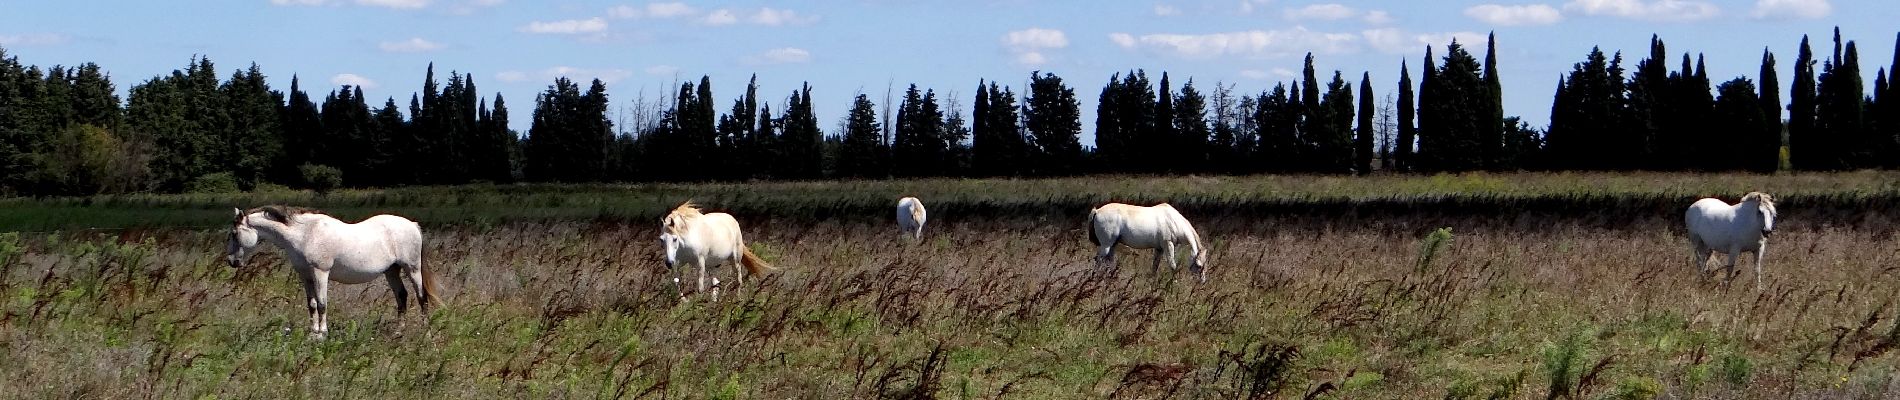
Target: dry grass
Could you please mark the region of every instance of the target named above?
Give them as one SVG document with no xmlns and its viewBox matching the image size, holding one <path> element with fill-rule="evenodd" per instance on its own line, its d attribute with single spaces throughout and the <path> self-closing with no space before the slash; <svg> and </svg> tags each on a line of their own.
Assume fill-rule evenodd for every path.
<svg viewBox="0 0 1900 400">
<path fill-rule="evenodd" d="M 1523 216 L 1464 226 L 1446 218 L 1308 221 L 1297 218 L 1218 220 L 1212 210 L 1183 209 L 1214 245 L 1209 285 L 1194 285 L 1184 269 L 1161 280 L 1149 270 L 1147 251 L 1126 252 L 1115 270 L 1093 270 L 1081 221 L 1045 218 L 934 221 L 921 244 L 898 244 L 895 225 L 742 219 L 753 248 L 782 269 L 720 301 L 678 301 L 658 259 L 657 227 L 609 222 L 522 223 L 430 229 L 427 262 L 441 272 L 449 303 L 426 325 L 396 319 L 388 289 L 380 284 L 334 286 L 330 340 L 306 342 L 300 290 L 274 249 L 240 273 L 217 263 L 221 231 L 155 231 L 0 239 L 0 376 L 10 377 L 1 397 L 466 397 L 862 398 L 867 397 L 1010 398 L 1364 398 L 1612 396 L 1687 398 L 1897 397 L 1896 263 L 1900 247 L 1883 224 L 1837 226 L 1784 218 L 1770 248 L 1766 289 L 1756 292 L 1747 266 L 1730 286 L 1689 268 L 1687 244 L 1667 218 L 1543 221 Z M 1451 225 L 1453 237 L 1423 264 L 1421 238 L 1437 224 Z"/>
</svg>

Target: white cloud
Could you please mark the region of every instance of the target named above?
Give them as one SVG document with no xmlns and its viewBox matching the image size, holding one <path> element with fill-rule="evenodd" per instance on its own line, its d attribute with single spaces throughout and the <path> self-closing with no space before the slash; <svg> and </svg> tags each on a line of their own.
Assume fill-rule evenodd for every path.
<svg viewBox="0 0 1900 400">
<path fill-rule="evenodd" d="M 1263 80 L 1268 79 L 1269 76 L 1267 72 L 1253 69 L 1239 71 L 1240 76 L 1244 78 L 1256 80 Z"/>
<path fill-rule="evenodd" d="M 1271 0 L 1240 0 L 1239 10 L 1241 14 L 1252 14 L 1258 7 L 1262 7 L 1271 3 Z"/>
<path fill-rule="evenodd" d="M 1357 11 L 1346 5 L 1330 4 L 1315 4 L 1295 9 L 1287 9 L 1284 14 L 1285 18 L 1292 20 L 1336 20 L 1350 18 L 1358 15 Z"/>
<path fill-rule="evenodd" d="M 766 7 L 760 9 L 747 18 L 748 23 L 765 26 L 804 25 L 814 23 L 819 19 L 815 16 L 801 15 L 794 11 L 790 10 L 782 10 Z"/>
<path fill-rule="evenodd" d="M 419 9 L 427 6 L 430 0 L 355 0 L 355 3 L 359 5 L 390 8 L 395 9 Z"/>
<path fill-rule="evenodd" d="M 0 45 L 11 46 L 42 46 L 61 45 L 69 42 L 70 38 L 64 34 L 44 33 L 36 33 L 34 34 L 6 35 L 0 35 Z"/>
<path fill-rule="evenodd" d="M 366 89 L 375 89 L 380 86 L 374 81 L 365 77 L 351 73 L 344 73 L 333 76 L 329 81 L 334 85 L 349 85 L 359 87 Z"/>
<path fill-rule="evenodd" d="M 542 34 L 567 34 L 596 33 L 604 31 L 608 28 L 608 23 L 602 18 L 596 17 L 591 19 L 581 20 L 566 20 L 546 22 L 534 21 L 518 29 L 522 32 Z"/>
<path fill-rule="evenodd" d="M 1467 46 L 1477 43 L 1483 43 L 1487 36 L 1481 33 L 1463 31 L 1459 32 L 1425 33 L 1409 33 L 1396 28 L 1382 28 L 1362 31 L 1362 36 L 1371 47 L 1381 52 L 1393 54 L 1406 54 L 1420 51 L 1427 45 L 1441 47 L 1455 39 L 1462 44 Z"/>
<path fill-rule="evenodd" d="M 1684 22 L 1708 19 L 1718 15 L 1720 11 L 1718 7 L 1708 2 L 1699 0 L 1574 0 L 1564 5 L 1565 10 L 1593 16 L 1608 16 L 1662 22 Z"/>
<path fill-rule="evenodd" d="M 697 12 L 697 10 L 687 4 L 679 2 L 670 2 L 666 3 L 649 3 L 647 6 L 647 14 L 652 17 L 657 18 L 671 18 L 689 16 Z"/>
<path fill-rule="evenodd" d="M 1012 49 L 1018 49 L 1027 51 L 1039 49 L 1051 48 L 1058 49 L 1067 47 L 1069 43 L 1065 33 L 1060 30 L 1037 28 L 1030 28 L 1022 30 L 1008 32 L 1003 38 L 1004 45 Z"/>
<path fill-rule="evenodd" d="M 1751 15 L 1758 19 L 1794 18 L 1811 19 L 1821 18 L 1831 14 L 1832 8 L 1829 0 L 1758 0 Z"/>
<path fill-rule="evenodd" d="M 327 0 L 270 0 L 271 4 L 279 6 L 321 6 L 326 4 Z"/>
<path fill-rule="evenodd" d="M 1357 51 L 1358 36 L 1344 33 L 1311 32 L 1302 26 L 1287 30 L 1260 30 L 1207 34 L 1146 34 L 1138 37 L 1121 33 L 1111 34 L 1111 40 L 1124 49 L 1139 50 L 1192 59 L 1203 59 L 1231 56 L 1258 58 L 1280 57 L 1310 52 L 1325 54 L 1340 54 Z"/>
<path fill-rule="evenodd" d="M 667 2 L 663 3 L 649 3 L 643 6 L 619 5 L 608 9 L 608 17 L 623 19 L 646 18 L 665 19 L 691 16 L 697 14 L 698 10 L 684 3 L 676 2 Z"/>
<path fill-rule="evenodd" d="M 384 52 L 395 53 L 413 53 L 426 52 L 438 50 L 444 47 L 442 44 L 429 41 L 418 37 L 414 37 L 409 39 L 401 41 L 387 41 L 379 43 L 379 49 Z"/>
<path fill-rule="evenodd" d="M 1386 11 L 1382 10 L 1373 10 L 1368 12 L 1363 16 L 1363 20 L 1369 24 L 1378 25 L 1383 25 L 1392 23 L 1396 20 Z"/>
<path fill-rule="evenodd" d="M 1181 14 L 1180 10 L 1178 8 L 1171 5 L 1163 4 L 1157 4 L 1153 6 L 1153 13 L 1158 16 L 1176 16 Z"/>
<path fill-rule="evenodd" d="M 679 70 L 679 68 L 671 65 L 656 65 L 645 68 L 644 71 L 647 74 L 657 76 L 674 76 Z"/>
<path fill-rule="evenodd" d="M 719 9 L 708 14 L 701 22 L 707 25 L 719 26 L 730 25 L 735 23 L 739 20 L 733 11 L 725 9 Z"/>
<path fill-rule="evenodd" d="M 1297 76 L 1296 72 L 1286 68 L 1273 68 L 1270 72 L 1272 76 L 1276 77 L 1285 78 L 1289 78 Z"/>
<path fill-rule="evenodd" d="M 1559 22 L 1563 19 L 1560 11 L 1554 7 L 1545 4 L 1511 5 L 1483 4 L 1465 9 L 1464 14 L 1469 17 L 1490 24 L 1504 26 L 1547 25 Z"/>
<path fill-rule="evenodd" d="M 790 47 L 785 47 L 770 50 L 758 55 L 746 57 L 745 63 L 751 65 L 773 65 L 784 64 L 805 63 L 811 61 L 811 55 L 809 51 L 803 49 Z"/>
<path fill-rule="evenodd" d="M 1066 33 L 1060 30 L 1040 28 L 1030 28 L 1006 33 L 1001 40 L 1006 50 L 1015 55 L 1015 62 L 1022 65 L 1037 66 L 1047 64 L 1050 60 L 1044 50 L 1066 48 L 1069 44 Z"/>
</svg>

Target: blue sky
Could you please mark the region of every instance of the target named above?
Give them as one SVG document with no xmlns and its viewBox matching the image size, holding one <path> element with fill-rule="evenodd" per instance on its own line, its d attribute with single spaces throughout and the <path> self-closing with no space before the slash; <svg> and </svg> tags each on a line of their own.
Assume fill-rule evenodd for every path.
<svg viewBox="0 0 1900 400">
<path fill-rule="evenodd" d="M 534 96 L 559 76 L 605 80 L 615 107 L 627 107 L 637 96 L 655 100 L 677 89 L 677 82 L 710 74 L 722 113 L 754 72 L 775 113 L 801 81 L 810 81 L 819 118 L 830 133 L 857 92 L 868 93 L 881 107 L 887 86 L 900 93 L 908 83 L 936 90 L 966 111 L 978 79 L 998 80 L 1022 93 L 1031 70 L 1054 72 L 1075 88 L 1084 112 L 1084 145 L 1091 145 L 1095 98 L 1111 73 L 1140 68 L 1156 79 L 1166 70 L 1177 86 L 1191 78 L 1206 93 L 1216 81 L 1233 86 L 1236 93 L 1253 94 L 1297 77 L 1304 53 L 1315 52 L 1322 81 L 1338 69 L 1356 86 L 1361 72 L 1371 72 L 1377 97 L 1395 93 L 1400 59 L 1409 62 L 1415 77 L 1427 43 L 1440 49 L 1455 36 L 1482 58 L 1483 32 L 1497 32 L 1506 113 L 1544 127 L 1557 79 L 1594 46 L 1626 52 L 1629 67 L 1646 54 L 1650 33 L 1660 34 L 1668 46 L 1672 71 L 1683 52 L 1705 53 L 1713 81 L 1756 75 L 1763 48 L 1774 51 L 1786 86 L 1801 34 L 1812 35 L 1817 53 L 1829 52 L 1832 27 L 1859 43 L 1867 82 L 1892 60 L 1900 5 L 1890 0 L 1546 0 L 1541 2 L 1425 1 L 1168 0 L 1162 1 L 773 1 L 681 2 L 470 0 L 262 0 L 206 2 L 114 1 L 82 7 L 61 2 L 0 0 L 0 45 L 24 63 L 44 66 L 98 62 L 111 74 L 121 93 L 139 82 L 184 66 L 194 54 L 209 56 L 225 76 L 256 61 L 278 89 L 287 89 L 293 73 L 317 97 L 341 84 L 361 84 L 370 98 L 396 97 L 401 105 L 421 87 L 426 65 L 434 61 L 439 74 L 470 72 L 483 96 L 506 95 L 516 128 L 526 132 Z"/>
</svg>

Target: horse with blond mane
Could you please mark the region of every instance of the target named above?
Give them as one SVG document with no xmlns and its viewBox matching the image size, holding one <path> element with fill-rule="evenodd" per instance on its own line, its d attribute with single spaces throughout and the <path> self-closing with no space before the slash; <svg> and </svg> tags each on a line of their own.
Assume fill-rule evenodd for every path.
<svg viewBox="0 0 1900 400">
<path fill-rule="evenodd" d="M 747 274 L 760 275 L 773 268 L 745 246 L 739 225 L 731 215 L 724 213 L 704 213 L 692 202 L 688 201 L 678 206 L 663 218 L 660 239 L 664 248 L 665 264 L 675 275 L 674 282 L 679 289 L 681 298 L 686 296 L 682 287 L 680 266 L 689 265 L 697 266 L 699 271 L 698 291 L 706 291 L 708 287 L 708 268 L 728 265 L 744 267 L 737 269 L 737 284 L 742 286 Z M 720 285 L 718 278 L 712 278 L 712 299 L 717 302 Z"/>
<path fill-rule="evenodd" d="M 915 197 L 904 197 L 899 199 L 897 204 L 896 217 L 899 224 L 900 233 L 913 236 L 913 240 L 920 240 L 922 231 L 926 220 L 926 211 L 920 200 Z"/>
<path fill-rule="evenodd" d="M 1693 250 L 1693 260 L 1699 272 L 1708 273 L 1707 264 L 1712 251 L 1719 251 L 1727 255 L 1728 279 L 1733 279 L 1738 256 L 1743 253 L 1754 253 L 1757 284 L 1757 290 L 1762 286 L 1762 262 L 1766 247 L 1767 238 L 1772 234 L 1777 211 L 1771 195 L 1759 192 L 1751 192 L 1744 195 L 1739 203 L 1732 205 L 1716 198 L 1703 198 L 1693 203 L 1685 213 L 1685 223 Z"/>
<path fill-rule="evenodd" d="M 286 257 L 302 282 L 311 319 L 310 337 L 321 340 L 327 332 L 328 285 L 332 281 L 344 284 L 366 283 L 379 277 L 385 278 L 395 295 L 398 318 L 408 309 L 408 293 L 402 281 L 405 275 L 413 285 L 426 323 L 430 304 L 439 302 L 433 271 L 424 267 L 422 260 L 423 238 L 418 224 L 405 218 L 392 215 L 377 215 L 356 223 L 346 223 L 316 210 L 300 207 L 264 206 L 245 211 L 234 209 L 235 217 L 229 234 L 225 258 L 231 267 L 239 269 L 254 252 L 261 238 L 285 250 Z"/>
<path fill-rule="evenodd" d="M 1117 243 L 1138 249 L 1156 249 L 1153 271 L 1158 275 L 1161 263 L 1165 259 L 1172 270 L 1178 268 L 1175 252 L 1176 244 L 1188 245 L 1192 251 L 1190 269 L 1197 274 L 1200 282 L 1206 282 L 1207 255 L 1194 228 L 1176 209 L 1166 203 L 1146 207 L 1117 203 L 1109 203 L 1090 211 L 1090 238 L 1099 248 L 1097 258 L 1098 264 L 1110 264 L 1114 262 L 1114 250 Z"/>
</svg>

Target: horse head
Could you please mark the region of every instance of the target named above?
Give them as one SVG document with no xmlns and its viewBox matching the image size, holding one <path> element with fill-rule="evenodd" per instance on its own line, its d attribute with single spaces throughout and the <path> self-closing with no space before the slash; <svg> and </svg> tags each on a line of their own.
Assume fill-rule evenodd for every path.
<svg viewBox="0 0 1900 400">
<path fill-rule="evenodd" d="M 681 236 L 687 232 L 690 224 L 702 214 L 696 205 L 688 201 L 678 206 L 667 215 L 662 218 L 660 240 L 664 251 L 666 268 L 671 269 L 677 262 L 677 253 L 682 241 Z"/>
<path fill-rule="evenodd" d="M 1751 192 L 1742 197 L 1742 202 L 1746 204 L 1752 201 L 1755 203 L 1756 210 L 1761 219 L 1761 232 L 1764 237 L 1772 234 L 1774 227 L 1774 220 L 1777 216 L 1777 212 L 1772 195 L 1760 192 Z"/>
<path fill-rule="evenodd" d="M 234 208 L 234 219 L 232 227 L 228 234 L 227 246 L 225 254 L 225 260 L 230 267 L 237 268 L 242 267 L 244 262 L 254 251 L 259 241 L 258 231 L 249 224 L 247 215 L 240 209 Z"/>
</svg>

